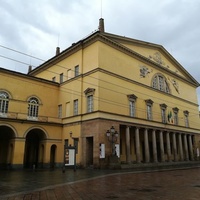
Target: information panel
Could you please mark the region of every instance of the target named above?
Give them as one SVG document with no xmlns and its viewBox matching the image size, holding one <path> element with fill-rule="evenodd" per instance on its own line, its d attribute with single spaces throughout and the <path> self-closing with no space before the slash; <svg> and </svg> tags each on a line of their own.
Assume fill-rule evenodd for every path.
<svg viewBox="0 0 200 200">
<path fill-rule="evenodd" d="M 65 166 L 68 166 L 75 165 L 75 149 L 65 149 Z"/>
</svg>

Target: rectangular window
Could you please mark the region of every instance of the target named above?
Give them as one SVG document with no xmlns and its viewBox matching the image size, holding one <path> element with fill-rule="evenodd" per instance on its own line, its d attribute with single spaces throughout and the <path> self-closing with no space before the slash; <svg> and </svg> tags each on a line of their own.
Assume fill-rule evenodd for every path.
<svg viewBox="0 0 200 200">
<path fill-rule="evenodd" d="M 53 82 L 56 82 L 56 78 L 55 75 L 52 79 Z"/>
<path fill-rule="evenodd" d="M 58 118 L 62 118 L 62 105 L 58 105 Z"/>
<path fill-rule="evenodd" d="M 67 102 L 66 105 L 66 117 L 69 117 L 70 115 L 70 102 Z"/>
<path fill-rule="evenodd" d="M 152 106 L 151 105 L 147 105 L 147 118 L 148 120 L 152 120 Z"/>
<path fill-rule="evenodd" d="M 130 115 L 131 117 L 135 117 L 135 101 L 129 101 L 129 109 Z"/>
<path fill-rule="evenodd" d="M 166 109 L 162 108 L 161 111 L 162 123 L 166 123 Z"/>
<path fill-rule="evenodd" d="M 92 112 L 93 110 L 93 95 L 89 95 L 88 97 L 87 95 L 87 112 Z"/>
<path fill-rule="evenodd" d="M 75 67 L 75 77 L 79 75 L 79 65 L 78 65 L 76 66 Z"/>
<path fill-rule="evenodd" d="M 71 75 L 72 77 L 71 73 L 71 69 L 70 69 L 68 70 L 67 71 L 67 80 L 68 80 L 72 78 Z"/>
<path fill-rule="evenodd" d="M 77 99 L 75 100 L 74 101 L 74 115 L 78 115 L 78 99 Z"/>
<path fill-rule="evenodd" d="M 178 113 L 176 112 L 174 112 L 174 124 L 177 125 L 178 125 Z"/>
<path fill-rule="evenodd" d="M 77 155 L 78 153 L 78 138 L 73 138 L 74 140 L 74 145 L 76 153 Z"/>
<path fill-rule="evenodd" d="M 189 127 L 189 122 L 188 115 L 185 115 L 185 126 L 188 127 Z"/>
<path fill-rule="evenodd" d="M 65 147 L 68 147 L 69 145 L 69 140 L 67 139 L 65 139 Z"/>
<path fill-rule="evenodd" d="M 60 83 L 63 83 L 63 73 L 61 73 L 60 76 Z"/>
</svg>

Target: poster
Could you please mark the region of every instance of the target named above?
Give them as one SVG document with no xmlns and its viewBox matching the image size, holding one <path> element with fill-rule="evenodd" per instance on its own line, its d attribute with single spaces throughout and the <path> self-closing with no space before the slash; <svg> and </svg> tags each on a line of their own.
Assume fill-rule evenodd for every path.
<svg viewBox="0 0 200 200">
<path fill-rule="evenodd" d="M 99 154 L 100 158 L 105 158 L 105 144 L 100 143 L 99 146 Z"/>
<path fill-rule="evenodd" d="M 65 166 L 75 165 L 75 149 L 65 149 Z"/>
</svg>

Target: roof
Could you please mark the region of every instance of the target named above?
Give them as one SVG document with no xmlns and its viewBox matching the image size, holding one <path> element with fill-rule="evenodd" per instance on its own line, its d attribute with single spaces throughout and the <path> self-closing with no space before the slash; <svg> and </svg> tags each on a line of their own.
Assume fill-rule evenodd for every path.
<svg viewBox="0 0 200 200">
<path fill-rule="evenodd" d="M 143 61 L 148 62 L 160 68 L 162 68 L 163 67 L 151 59 L 146 57 L 143 55 L 129 48 L 122 44 L 123 43 L 128 43 L 136 45 L 139 45 L 148 48 L 152 48 L 156 49 L 160 51 L 178 67 L 179 71 L 180 71 L 188 77 L 187 81 L 196 86 L 196 87 L 200 86 L 200 85 L 176 59 L 161 45 L 134 39 L 109 33 L 100 31 L 95 31 L 95 32 L 73 44 L 69 47 L 63 51 L 48 60 L 36 68 L 29 72 L 29 75 L 34 76 L 46 69 L 47 69 L 53 65 L 54 65 L 66 57 L 70 55 L 84 47 L 93 43 L 98 40 L 110 45 L 114 48 L 116 48 L 122 51 Z M 174 72 L 173 74 L 178 77 L 183 79 L 184 78 L 180 76 Z M 171 71 L 165 68 L 165 70 L 169 72 L 169 73 L 173 73 Z"/>
</svg>

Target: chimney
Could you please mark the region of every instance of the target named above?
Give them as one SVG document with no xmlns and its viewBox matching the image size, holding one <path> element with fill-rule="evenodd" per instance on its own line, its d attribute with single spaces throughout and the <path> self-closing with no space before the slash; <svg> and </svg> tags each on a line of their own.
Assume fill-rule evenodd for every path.
<svg viewBox="0 0 200 200">
<path fill-rule="evenodd" d="M 60 47 L 56 47 L 56 55 L 60 54 Z"/>
<path fill-rule="evenodd" d="M 105 19 L 101 18 L 99 20 L 99 31 L 103 33 L 104 31 L 105 33 L 104 26 L 104 20 Z"/>
<path fill-rule="evenodd" d="M 29 65 L 28 72 L 29 74 L 32 70 L 32 66 L 30 65 Z"/>
</svg>

